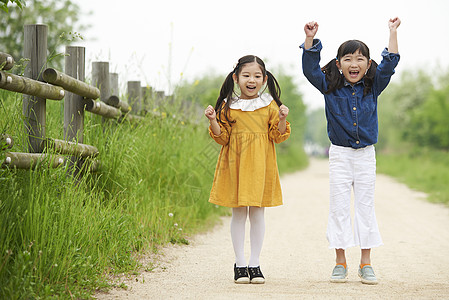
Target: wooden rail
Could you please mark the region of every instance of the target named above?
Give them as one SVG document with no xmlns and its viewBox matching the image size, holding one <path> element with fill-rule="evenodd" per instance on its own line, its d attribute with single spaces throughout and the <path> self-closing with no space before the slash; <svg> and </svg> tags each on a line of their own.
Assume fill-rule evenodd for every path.
<svg viewBox="0 0 449 300">
<path fill-rule="evenodd" d="M 10 70 L 14 65 L 14 58 L 10 55 L 6 53 L 0 52 L 0 70 Z"/>
<path fill-rule="evenodd" d="M 2 134 L 0 137 L 0 149 L 11 149 L 13 145 L 13 140 L 11 136 L 7 134 Z"/>
<path fill-rule="evenodd" d="M 103 116 L 105 118 L 112 119 L 119 118 L 122 114 L 122 113 L 119 109 L 112 106 L 106 104 L 100 101 L 95 101 L 91 99 L 84 99 L 83 101 L 86 110 L 92 113 Z"/>
<path fill-rule="evenodd" d="M 32 169 L 41 164 L 54 168 L 58 167 L 64 163 L 64 157 L 62 156 L 46 154 L 38 153 L 27 153 L 11 152 L 7 152 L 5 160 L 2 165 L 2 167 L 15 167 L 21 169 Z"/>
<path fill-rule="evenodd" d="M 100 97 L 100 90 L 97 88 L 89 85 L 84 82 L 58 71 L 52 68 L 49 68 L 44 71 L 43 75 L 43 79 L 47 82 L 61 87 L 66 90 L 86 98 L 96 99 Z"/>
<path fill-rule="evenodd" d="M 108 103 L 112 106 L 120 109 L 123 113 L 127 113 L 131 111 L 131 106 L 126 102 L 120 100 L 118 96 L 114 95 L 113 95 L 108 99 Z"/>
<path fill-rule="evenodd" d="M 41 82 L 21 76 L 16 75 L 2 71 L 0 71 L 0 88 L 11 91 L 16 92 L 47 99 L 56 100 L 60 100 L 64 98 L 65 93 L 63 88 Z"/>
<path fill-rule="evenodd" d="M 95 157 L 100 153 L 96 147 L 84 144 L 70 142 L 62 140 L 47 138 L 41 143 L 43 143 L 42 147 L 50 150 L 60 154 L 64 154 L 79 157 L 85 158 L 90 157 Z"/>
<path fill-rule="evenodd" d="M 145 97 L 156 95 L 150 87 L 141 87 L 140 81 L 129 81 L 127 86 L 128 90 L 128 99 L 119 99 L 118 74 L 109 72 L 109 62 L 92 62 L 92 85 L 85 83 L 85 47 L 66 46 L 65 73 L 52 68 L 47 68 L 47 32 L 49 28 L 45 25 L 24 25 L 24 57 L 30 61 L 25 68 L 24 76 L 15 75 L 5 71 L 13 69 L 15 59 L 7 53 L 0 52 L 0 88 L 11 91 L 24 94 L 22 103 L 24 118 L 24 123 L 27 136 L 25 147 L 28 148 L 28 153 L 6 152 L 6 159 L 0 163 L 2 168 L 9 167 L 29 169 L 41 165 L 56 167 L 66 163 L 79 169 L 88 167 L 90 171 L 97 171 L 101 164 L 94 159 L 99 155 L 98 149 L 94 146 L 83 144 L 84 112 L 87 111 L 101 116 L 106 119 L 115 119 L 120 123 L 125 120 L 129 122 L 139 121 L 144 118 L 135 114 L 147 111 Z M 64 139 L 60 140 L 46 137 L 46 100 L 60 100 L 64 98 Z M 0 137 L 0 150 L 12 149 L 13 141 L 9 135 L 3 134 Z M 160 91 L 157 95 L 159 99 Z"/>
</svg>

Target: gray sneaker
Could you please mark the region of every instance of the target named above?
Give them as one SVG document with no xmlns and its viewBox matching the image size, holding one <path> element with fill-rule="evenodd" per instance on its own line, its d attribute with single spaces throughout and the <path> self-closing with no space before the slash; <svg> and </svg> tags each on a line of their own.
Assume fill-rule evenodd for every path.
<svg viewBox="0 0 449 300">
<path fill-rule="evenodd" d="M 348 267 L 346 268 L 342 265 L 336 265 L 333 270 L 332 274 L 330 278 L 330 281 L 334 283 L 343 283 L 347 281 L 348 271 Z"/>
<path fill-rule="evenodd" d="M 358 275 L 361 279 L 361 282 L 365 284 L 369 284 L 373 285 L 378 284 L 378 282 L 373 269 L 370 265 L 368 265 L 361 268 L 359 267 L 358 271 Z"/>
</svg>

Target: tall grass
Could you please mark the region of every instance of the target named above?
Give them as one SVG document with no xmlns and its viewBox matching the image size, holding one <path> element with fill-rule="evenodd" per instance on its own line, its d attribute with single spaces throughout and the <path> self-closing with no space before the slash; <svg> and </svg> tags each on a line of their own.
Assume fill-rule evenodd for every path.
<svg viewBox="0 0 449 300">
<path fill-rule="evenodd" d="M 87 173 L 75 180 L 67 174 L 73 171 L 66 167 L 51 169 L 45 167 L 28 170 L 0 169 L 0 298 L 5 299 L 39 298 L 48 296 L 85 298 L 92 294 L 94 290 L 108 285 L 106 279 L 108 274 L 135 270 L 138 265 L 136 253 L 152 250 L 165 243 L 188 243 L 187 236 L 196 232 L 214 221 L 224 211 L 207 203 L 213 171 L 218 149 L 208 138 L 205 126 L 192 124 L 176 117 L 169 110 L 160 112 L 160 117 L 147 117 L 138 125 L 103 123 L 98 117 L 86 114 L 84 143 L 99 147 L 100 172 L 91 174 Z M 24 129 L 21 114 L 21 96 L 0 91 L 1 103 L 0 120 L 0 130 L 13 136 L 16 145 L 10 151 L 23 152 Z M 47 137 L 62 138 L 62 116 L 60 104 L 47 101 Z M 211 153 L 208 157 L 201 158 L 201 153 Z M 2 161 L 6 150 L 2 149 L 1 157 Z"/>
</svg>

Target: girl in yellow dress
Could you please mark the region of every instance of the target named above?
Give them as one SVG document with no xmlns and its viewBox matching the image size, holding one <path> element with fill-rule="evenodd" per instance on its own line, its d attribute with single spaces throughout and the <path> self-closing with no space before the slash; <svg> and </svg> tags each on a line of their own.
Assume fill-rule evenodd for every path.
<svg viewBox="0 0 449 300">
<path fill-rule="evenodd" d="M 218 205 L 232 208 L 231 235 L 235 254 L 234 275 L 234 283 L 264 283 L 265 279 L 260 269 L 259 259 L 265 231 L 264 208 L 282 205 L 282 195 L 276 159 L 275 143 L 284 142 L 290 135 L 290 125 L 286 120 L 289 110 L 280 100 L 281 91 L 278 83 L 274 76 L 266 70 L 264 62 L 256 56 L 250 55 L 240 58 L 234 70 L 228 74 L 222 86 L 215 108 L 210 105 L 206 108 L 205 113 L 210 122 L 209 132 L 212 138 L 222 146 L 218 159 L 209 201 Z M 244 254 L 245 224 L 248 215 L 250 222 L 250 233 L 251 255 L 247 266 Z M 258 93 L 266 85 L 270 94 Z M 239 88 L 240 93 L 234 92 L 234 85 Z"/>
</svg>

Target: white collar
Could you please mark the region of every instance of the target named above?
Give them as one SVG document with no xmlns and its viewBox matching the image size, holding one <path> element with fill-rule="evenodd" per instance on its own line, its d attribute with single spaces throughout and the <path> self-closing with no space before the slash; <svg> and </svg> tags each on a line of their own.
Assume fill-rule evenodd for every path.
<svg viewBox="0 0 449 300">
<path fill-rule="evenodd" d="M 238 109 L 244 111 L 254 111 L 256 110 L 267 106 L 272 102 L 273 98 L 270 94 L 265 93 L 260 95 L 259 96 L 259 97 L 252 99 L 248 99 L 232 98 L 232 100 L 230 104 L 230 108 L 233 109 Z M 226 98 L 225 101 L 227 100 Z"/>
</svg>

